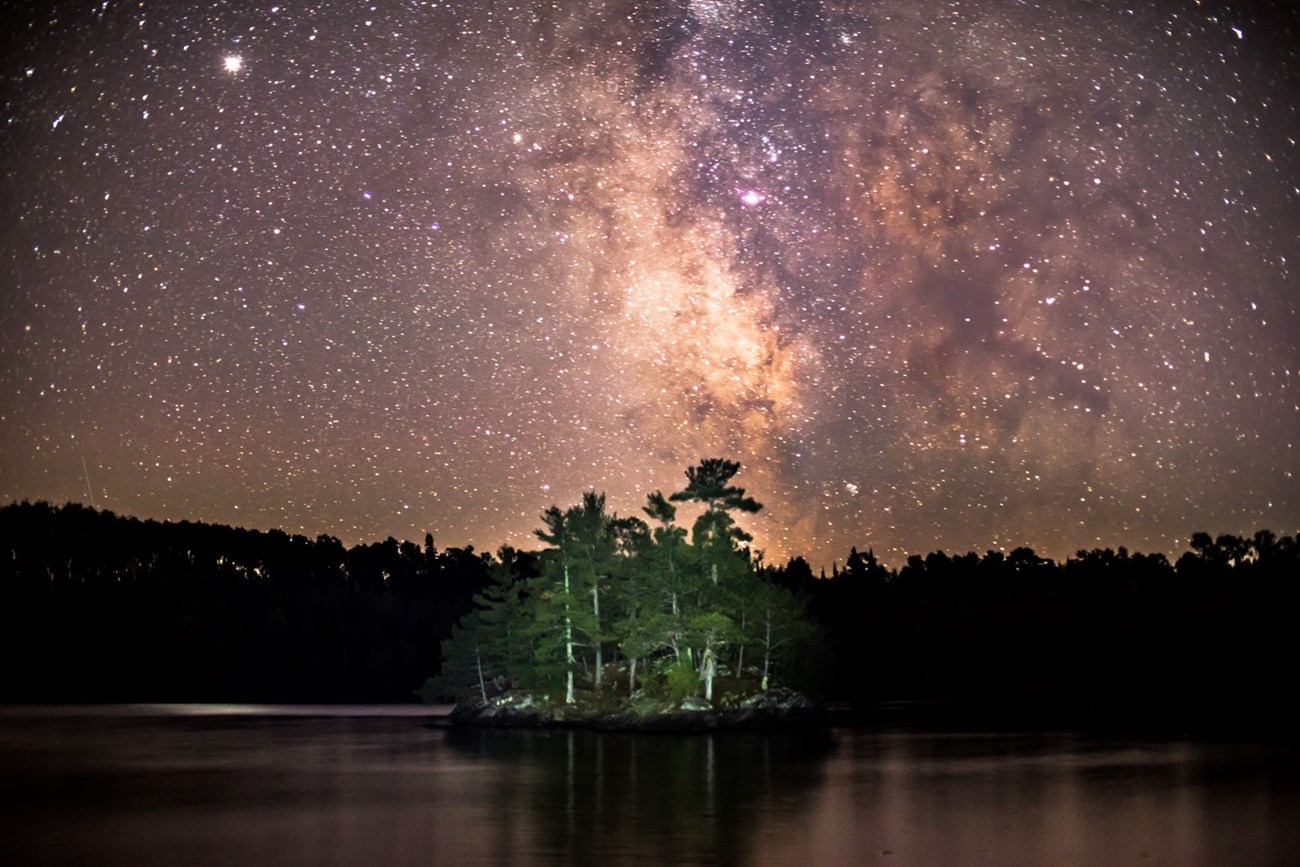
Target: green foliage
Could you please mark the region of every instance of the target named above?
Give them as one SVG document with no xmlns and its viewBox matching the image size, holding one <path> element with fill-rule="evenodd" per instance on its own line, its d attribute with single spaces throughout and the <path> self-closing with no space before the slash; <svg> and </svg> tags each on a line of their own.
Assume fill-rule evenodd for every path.
<svg viewBox="0 0 1300 867">
<path fill-rule="evenodd" d="M 642 510 L 650 517 L 664 526 L 670 525 L 676 516 L 676 507 L 659 491 L 655 491 L 647 496 L 648 503 Z"/>
<path fill-rule="evenodd" d="M 686 471 L 688 483 L 686 488 L 670 497 L 673 502 L 696 501 L 705 503 L 711 511 L 727 511 L 736 510 L 754 513 L 763 508 L 757 501 L 745 495 L 745 489 L 728 485 L 740 468 L 740 463 L 718 458 L 708 458 Z"/>
<path fill-rule="evenodd" d="M 497 559 L 488 570 L 488 579 L 481 593 L 473 597 L 479 624 L 478 635 L 480 658 L 489 678 L 504 677 L 506 673 L 516 669 L 531 656 L 533 651 L 527 628 L 528 609 L 523 601 L 529 564 L 528 555 L 524 555 L 509 546 L 502 546 L 498 551 Z"/>
<path fill-rule="evenodd" d="M 630 697 L 628 701 L 628 707 L 637 715 L 641 717 L 647 717 L 663 711 L 664 707 L 660 700 L 649 694 L 640 691 Z"/>
<path fill-rule="evenodd" d="M 695 670 L 686 662 L 682 661 L 670 667 L 667 672 L 665 680 L 669 698 L 675 703 L 696 694 L 699 688 L 699 677 Z"/>
<path fill-rule="evenodd" d="M 571 589 L 566 590 L 564 578 L 564 564 L 558 556 L 545 556 L 542 562 L 542 574 L 530 583 L 521 619 L 521 627 L 529 652 L 525 659 L 518 660 L 510 672 L 511 678 L 527 687 L 551 690 L 560 685 L 575 666 L 569 652 L 569 646 L 572 642 L 573 612 L 576 607 Z"/>
<path fill-rule="evenodd" d="M 539 575 L 523 579 L 515 565 L 520 553 L 503 548 L 486 588 L 475 600 L 473 653 L 464 637 L 447 647 L 449 686 L 479 685 L 478 666 L 482 666 L 487 684 L 500 677 L 512 686 L 562 694 L 568 704 L 584 695 L 644 687 L 646 694 L 679 700 L 702 690 L 708 698 L 719 675 L 758 682 L 758 670 L 785 664 L 793 647 L 810 631 L 798 626 L 804 616 L 789 592 L 761 578 L 744 545 L 750 539 L 732 515 L 757 512 L 762 506 L 732 482 L 740 464 L 708 458 L 686 472 L 687 486 L 669 497 L 658 491 L 650 494 L 642 511 L 655 525 L 636 517 L 623 518 L 607 512 L 604 494 L 585 492 L 580 503 L 565 510 L 553 505 L 545 510 L 537 537 L 548 546 L 537 558 Z M 675 525 L 678 501 L 704 504 L 688 545 L 686 531 Z M 607 669 L 614 675 L 612 688 L 601 683 Z M 765 628 L 757 632 L 761 610 Z"/>
<path fill-rule="evenodd" d="M 476 697 L 481 700 L 486 700 L 486 681 L 490 677 L 480 642 L 481 628 L 480 614 L 472 611 L 453 627 L 451 634 L 441 645 L 443 664 L 439 675 L 428 679 L 417 693 L 426 702 L 447 699 L 462 701 Z"/>
</svg>

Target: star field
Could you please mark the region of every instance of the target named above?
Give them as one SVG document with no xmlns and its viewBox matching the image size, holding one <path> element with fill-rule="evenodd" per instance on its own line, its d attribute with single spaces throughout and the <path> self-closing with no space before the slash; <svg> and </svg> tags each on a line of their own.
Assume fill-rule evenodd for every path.
<svg viewBox="0 0 1300 867">
<path fill-rule="evenodd" d="M 648 490 L 680 488 L 684 466 L 714 454 L 742 461 L 741 481 L 767 508 L 749 523 L 770 560 L 798 554 L 827 565 L 855 544 L 897 564 L 906 553 L 1030 546 L 1051 557 L 1102 544 L 1176 553 L 1193 531 L 1300 530 L 1300 249 L 1300 21 L 1281 4 L 1054 2 L 695 2 L 98 3 L 33 4 L 11 14 L 4 45 L 0 195 L 0 500 L 89 501 L 125 514 L 334 534 L 348 542 L 434 533 L 440 545 L 532 545 L 541 510 L 597 486 L 621 514 L 636 512 Z"/>
</svg>

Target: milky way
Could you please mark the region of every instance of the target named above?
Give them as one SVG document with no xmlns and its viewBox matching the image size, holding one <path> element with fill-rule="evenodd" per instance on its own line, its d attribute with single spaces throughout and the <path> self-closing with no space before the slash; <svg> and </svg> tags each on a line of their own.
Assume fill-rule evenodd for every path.
<svg viewBox="0 0 1300 867">
<path fill-rule="evenodd" d="M 620 513 L 635 513 L 648 490 L 680 488 L 683 467 L 706 455 L 742 461 L 741 482 L 768 507 L 750 525 L 770 560 L 800 553 L 826 565 L 857 544 L 897 564 L 905 553 L 1031 546 L 1052 557 L 1099 545 L 1179 552 L 1191 533 L 1300 529 L 1300 289 L 1294 269 L 1300 246 L 1300 22 L 1281 6 L 1113 2 L 476 3 L 393 3 L 29 4 L 3 38 L 0 500 L 79 500 L 142 517 L 199 519 L 362 541 L 433 533 L 440 544 L 529 545 L 541 510 L 597 486 Z"/>
</svg>

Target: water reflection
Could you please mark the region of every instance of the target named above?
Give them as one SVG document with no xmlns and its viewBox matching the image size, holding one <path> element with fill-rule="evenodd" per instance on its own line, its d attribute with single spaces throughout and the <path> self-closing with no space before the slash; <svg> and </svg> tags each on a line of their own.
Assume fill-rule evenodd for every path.
<svg viewBox="0 0 1300 867">
<path fill-rule="evenodd" d="M 789 734 L 642 735 L 580 731 L 480 730 L 448 730 L 446 743 L 478 764 L 509 769 L 498 777 L 492 800 L 501 806 L 498 823 L 511 839 L 534 836 L 536 851 L 545 857 L 585 863 L 605 859 L 671 863 L 745 863 L 761 857 L 753 848 L 756 823 L 777 805 L 786 813 L 807 808 L 825 770 L 832 743 L 829 737 Z"/>
<path fill-rule="evenodd" d="M 0 863 L 134 864 L 667 863 L 1256 864 L 1297 862 L 1300 846 L 1296 750 L 1291 746 L 1185 741 L 1119 740 L 1064 733 L 1045 735 L 965 735 L 837 729 L 825 740 L 790 734 L 677 736 L 431 728 L 419 717 L 302 715 L 175 713 L 167 708 L 0 710 L 0 809 L 10 830 L 0 839 Z"/>
<path fill-rule="evenodd" d="M 773 863 L 792 863 L 801 856 L 813 863 L 1162 864 L 1292 864 L 1300 850 L 1300 833 L 1287 817 L 1299 807 L 1294 747 L 1101 739 L 1066 733 L 1019 736 L 844 732 L 810 812 L 811 831 L 799 847 L 782 847 L 779 837 L 769 840 L 764 850 Z"/>
</svg>

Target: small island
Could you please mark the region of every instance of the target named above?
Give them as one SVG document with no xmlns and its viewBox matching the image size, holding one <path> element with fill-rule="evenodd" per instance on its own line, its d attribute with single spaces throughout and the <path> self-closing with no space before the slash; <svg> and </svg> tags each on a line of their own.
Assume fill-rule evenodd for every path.
<svg viewBox="0 0 1300 867">
<path fill-rule="evenodd" d="M 565 727 L 623 731 L 670 732 L 814 728 L 826 723 L 825 713 L 801 693 L 787 688 L 775 687 L 749 696 L 740 691 L 713 704 L 691 695 L 679 701 L 640 693 L 621 700 L 594 700 L 581 694 L 574 704 L 553 701 L 545 696 L 523 691 L 508 691 L 482 702 L 471 699 L 457 703 L 450 717 L 458 725 L 488 727 Z"/>
<path fill-rule="evenodd" d="M 579 504 L 565 510 L 553 505 L 543 513 L 538 538 L 549 547 L 537 554 L 502 547 L 486 589 L 474 598 L 474 610 L 459 622 L 441 648 L 441 674 L 428 680 L 419 693 L 427 699 L 450 698 L 457 702 L 451 718 L 457 724 L 487 726 L 556 726 L 649 731 L 686 731 L 810 726 L 822 721 L 822 713 L 798 688 L 815 681 L 820 667 L 818 633 L 797 594 L 777 582 L 748 545 L 752 537 L 736 523 L 736 515 L 759 512 L 761 504 L 731 483 L 740 468 L 737 462 L 711 457 L 686 470 L 687 486 L 673 494 L 651 493 L 642 511 L 649 520 L 607 513 L 604 495 L 587 491 Z M 678 503 L 697 512 L 689 536 L 677 523 Z"/>
</svg>

